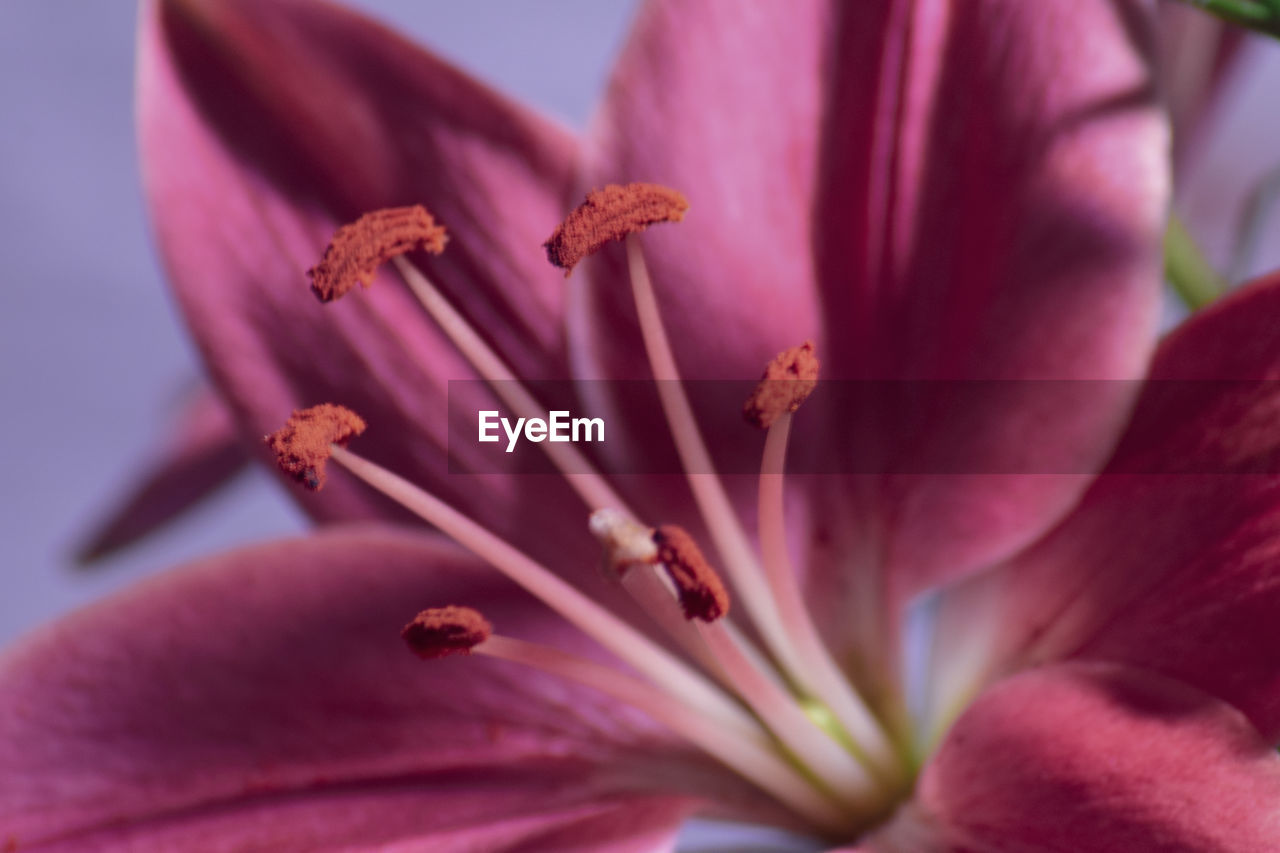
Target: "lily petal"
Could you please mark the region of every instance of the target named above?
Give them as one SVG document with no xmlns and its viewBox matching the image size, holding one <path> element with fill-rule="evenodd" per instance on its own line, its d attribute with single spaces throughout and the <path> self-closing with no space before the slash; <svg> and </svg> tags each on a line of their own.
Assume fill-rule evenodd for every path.
<svg viewBox="0 0 1280 853">
<path fill-rule="evenodd" d="M 1099 664 L 1068 664 L 1028 672 L 993 686 L 962 716 L 920 779 L 916 801 L 899 815 L 872 849 L 952 850 L 971 849 L 999 853 L 1127 849 L 1183 851 L 1252 851 L 1272 848 L 1280 826 L 1274 804 L 1280 796 L 1280 758 L 1235 709 L 1184 684 L 1130 668 Z M 906 847 L 893 847 L 894 838 L 912 840 Z"/>
<path fill-rule="evenodd" d="M 1093 2 L 1053 5 L 991 0 L 954 12 L 944 3 L 890 3 L 878 31 L 877 73 L 842 76 L 829 117 L 817 250 L 825 297 L 826 340 L 849 376 L 907 381 L 886 391 L 874 384 L 842 425 L 844 440 L 868 444 L 891 471 L 907 466 L 923 475 L 890 476 L 868 489 L 857 515 L 871 518 L 869 537 L 892 602 L 984 567 L 1031 541 L 1065 513 L 1089 482 L 1086 476 L 1045 476 L 1098 470 L 1106 461 L 1132 404 L 1133 386 L 1101 382 L 1075 384 L 1069 394 L 1061 380 L 1141 377 L 1154 345 L 1160 290 L 1160 250 L 1168 192 L 1168 136 L 1152 77 L 1150 3 Z M 1014 380 L 1009 392 L 951 397 L 953 380 Z M 856 56 L 860 22 L 847 20 L 842 46 Z"/>
<path fill-rule="evenodd" d="M 147 468 L 113 510 L 87 537 L 76 558 L 83 564 L 93 563 L 148 536 L 182 515 L 236 476 L 252 459 L 243 444 L 230 413 L 219 397 L 206 387 L 202 387 L 186 403 L 172 431 L 174 439 Z"/>
<path fill-rule="evenodd" d="M 673 183 L 691 199 L 690 213 L 678 228 L 655 228 L 642 238 L 679 361 L 691 378 L 753 378 L 771 354 L 808 337 L 817 338 L 827 378 L 896 380 L 1132 378 L 1141 374 L 1154 344 L 1159 294 L 1159 250 L 1168 191 L 1168 138 L 1152 79 L 1150 3 L 1090 2 L 1056 6 L 989 0 L 955 13 L 936 2 L 764 4 L 747 8 L 656 1 L 646 6 L 613 80 L 588 161 L 594 182 L 639 179 Z M 1048 383 L 955 412 L 943 387 L 870 388 L 835 418 L 823 445 L 880 455 L 887 471 L 907 459 L 926 472 L 1017 470 L 1027 442 L 1004 439 L 1034 429 L 1043 458 L 1031 476 L 889 476 L 850 488 L 843 483 L 814 498 L 812 542 L 831 543 L 804 561 L 817 569 L 814 597 L 829 624 L 875 621 L 847 618 L 852 598 L 882 612 L 884 591 L 896 600 L 1001 559 L 1052 525 L 1087 486 L 1087 476 L 1043 477 L 1043 470 L 1093 472 L 1109 455 L 1133 398 L 1121 386 L 1098 383 L 1084 400 Z M 616 256 L 595 265 L 571 317 L 572 343 L 583 362 L 622 376 L 645 375 L 634 319 Z M 875 594 L 847 588 L 851 576 L 884 571 Z M 706 431 L 732 435 L 728 411 Z M 832 556 L 859 553 L 866 572 Z M 862 493 L 853 505 L 840 494 Z"/>
<path fill-rule="evenodd" d="M 301 797 L 265 798 L 156 821 L 143 826 L 109 828 L 32 848 L 51 853 L 91 850 L 100 851 L 182 850 L 191 851 L 258 850 L 358 851 L 492 851 L 496 853 L 533 853 L 540 850 L 616 853 L 663 853 L 674 850 L 679 828 L 688 811 L 688 801 L 670 797 L 640 796 L 565 807 L 549 807 L 537 784 L 513 774 L 509 783 L 473 783 L 464 777 L 409 781 L 372 791 L 313 792 Z"/>
<path fill-rule="evenodd" d="M 334 846 L 370 836 L 385 844 L 419 838 L 491 839 L 500 850 L 553 831 L 573 840 L 576 826 L 630 826 L 638 838 L 665 834 L 693 806 L 722 792 L 731 800 L 744 794 L 744 784 L 683 746 L 649 719 L 596 693 L 528 669 L 473 656 L 425 662 L 408 653 L 397 633 L 419 608 L 460 602 L 480 608 L 502 632 L 599 655 L 593 644 L 525 595 L 434 537 L 376 528 L 334 531 L 220 555 L 155 579 L 34 633 L 0 659 L 0 827 L 19 846 L 94 839 L 126 846 L 152 838 L 214 847 L 214 842 L 295 847 L 319 838 Z"/>
<path fill-rule="evenodd" d="M 1162 344 L 1131 424 L 1109 466 L 1072 515 L 1047 538 L 1003 571 L 1012 587 L 1003 623 L 1024 659 L 1043 660 L 1069 655 L 1125 662 L 1164 673 L 1236 705 L 1268 737 L 1280 735 L 1280 627 L 1274 618 L 1280 599 L 1274 568 L 1280 549 L 1280 432 L 1274 427 L 1280 406 L 1280 339 L 1274 319 L 1280 315 L 1279 274 L 1240 291 L 1191 318 Z"/>
<path fill-rule="evenodd" d="M 567 378 L 561 327 L 563 283 L 538 247 L 566 207 L 577 146 L 571 134 L 503 98 L 381 26 L 334 5 L 297 0 L 153 0 L 142 7 L 138 94 L 139 124 L 146 189 L 162 256 L 182 309 L 218 388 L 230 400 L 245 437 L 255 440 L 278 427 L 293 409 L 332 401 L 355 409 L 372 425 L 360 450 L 507 534 L 520 529 L 565 530 L 563 508 L 577 502 L 557 479 L 530 489 L 511 479 L 492 478 L 486 490 L 448 476 L 449 412 L 498 407 L 477 382 L 455 387 L 450 401 L 448 381 L 476 375 L 403 286 L 386 270 L 372 289 L 324 307 L 310 294 L 304 271 L 316 263 L 336 227 L 371 209 L 422 202 L 447 227 L 452 238 L 443 256 L 419 260 L 424 270 L 520 377 Z M 324 519 L 396 516 L 395 508 L 346 478 L 337 476 L 321 500 L 306 500 L 306 511 Z M 543 556 L 567 545 L 547 536 L 526 544 Z M 455 445 L 455 463 L 467 471 L 468 460 Z"/>
<path fill-rule="evenodd" d="M 595 184 L 648 180 L 676 188 L 688 198 L 691 211 L 677 227 L 654 227 L 642 240 L 666 321 L 682 367 L 694 378 L 754 379 L 772 355 L 811 336 L 816 329 L 818 300 L 810 248 L 810 219 L 817 165 L 817 129 L 823 116 L 825 47 L 831 4 L 817 0 L 785 4 L 682 3 L 660 0 L 644 4 L 616 67 L 587 147 L 586 180 Z M 583 267 L 592 280 L 578 294 L 589 306 L 582 340 L 607 378 L 649 379 L 625 275 L 616 252 Z"/>
</svg>

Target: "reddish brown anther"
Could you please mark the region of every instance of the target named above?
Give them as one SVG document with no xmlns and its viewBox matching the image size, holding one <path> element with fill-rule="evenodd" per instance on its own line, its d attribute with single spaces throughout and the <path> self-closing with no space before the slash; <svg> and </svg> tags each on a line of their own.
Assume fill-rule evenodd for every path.
<svg viewBox="0 0 1280 853">
<path fill-rule="evenodd" d="M 590 192 L 583 204 L 570 213 L 544 244 L 548 259 L 553 265 L 565 269 L 567 278 L 577 263 L 612 240 L 619 240 L 656 223 L 682 221 L 689 204 L 679 191 L 653 184 L 634 183 L 626 185 L 612 185 Z"/>
<path fill-rule="evenodd" d="M 744 418 L 750 423 L 761 428 L 768 428 L 782 414 L 796 411 L 816 387 L 820 366 L 811 340 L 784 351 L 771 360 L 766 367 L 761 380 L 747 400 L 743 409 Z"/>
<path fill-rule="evenodd" d="M 693 538 L 683 528 L 673 525 L 662 525 L 654 531 L 653 540 L 658 549 L 657 560 L 663 564 L 676 588 L 686 618 L 712 622 L 727 614 L 730 606 L 729 596 L 720 578 L 703 555 Z"/>
<path fill-rule="evenodd" d="M 322 404 L 306 409 L 294 411 L 281 429 L 265 437 L 265 441 L 276 455 L 278 464 L 281 469 L 309 489 L 317 491 L 324 486 L 326 463 L 330 455 L 330 444 L 344 446 L 349 439 L 362 433 L 366 427 L 364 420 L 348 409 L 334 404 Z"/>
<path fill-rule="evenodd" d="M 401 632 L 402 637 L 414 653 L 425 659 L 436 659 L 455 654 L 469 654 L 472 648 L 488 639 L 492 633 L 492 626 L 479 612 L 471 608 L 458 606 L 447 606 L 422 611 Z"/>
<path fill-rule="evenodd" d="M 358 284 L 370 286 L 379 266 L 397 256 L 419 248 L 436 255 L 442 252 L 447 241 L 446 232 L 421 205 L 383 209 L 364 214 L 357 220 L 338 229 L 319 263 L 308 271 L 313 291 L 322 302 L 328 302 L 343 296 Z"/>
</svg>

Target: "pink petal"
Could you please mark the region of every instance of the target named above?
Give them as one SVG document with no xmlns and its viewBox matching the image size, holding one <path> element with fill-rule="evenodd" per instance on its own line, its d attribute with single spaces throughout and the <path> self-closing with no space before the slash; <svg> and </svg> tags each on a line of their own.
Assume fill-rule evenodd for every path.
<svg viewBox="0 0 1280 853">
<path fill-rule="evenodd" d="M 523 668 L 472 656 L 422 662 L 405 648 L 398 631 L 420 608 L 455 603 L 476 606 L 504 633 L 600 655 L 593 644 L 512 586 L 432 537 L 376 528 L 340 530 L 221 555 L 168 574 L 36 632 L 0 659 L 0 827 L 22 846 L 61 839 L 82 847 L 91 839 L 147 846 L 141 839 L 173 840 L 174 844 L 308 847 L 312 839 L 395 841 L 432 833 L 513 839 L 575 825 L 624 821 L 638 809 L 663 813 L 650 830 L 664 832 L 699 799 L 723 794 L 742 803 L 745 785 L 683 745 L 647 718 L 596 693 Z"/>
<path fill-rule="evenodd" d="M 546 792 L 518 777 L 507 785 L 497 780 L 458 789 L 459 780 L 407 781 L 366 792 L 358 789 L 236 803 L 134 827 L 112 828 L 39 847 L 41 851 L 264 850 L 404 851 L 485 851 L 489 853 L 533 853 L 545 850 L 587 853 L 662 853 L 675 850 L 675 838 L 688 811 L 688 802 L 674 797 L 636 796 L 604 799 L 582 805 L 548 807 Z"/>
<path fill-rule="evenodd" d="M 1011 590 L 1006 626 L 1013 646 L 1034 660 L 1070 655 L 1130 663 L 1165 673 L 1234 704 L 1268 737 L 1280 735 L 1280 625 L 1275 618 L 1280 599 L 1274 568 L 1280 548 L 1280 493 L 1275 472 L 1280 453 L 1280 432 L 1275 427 L 1280 394 L 1275 378 L 1280 370 L 1280 275 L 1234 294 L 1188 321 L 1163 343 L 1131 425 L 1107 471 L 1060 528 L 1007 569 Z"/>
<path fill-rule="evenodd" d="M 1111 850 L 1250 851 L 1273 849 L 1280 830 L 1274 805 L 1280 798 L 1280 758 L 1237 711 L 1184 684 L 1124 667 L 1076 664 L 1051 667 L 1022 674 L 992 687 L 959 720 L 917 784 L 917 800 L 869 847 L 879 850 L 980 850 L 992 853 Z M 908 847 L 891 847 L 895 835 L 913 841 Z"/>
<path fill-rule="evenodd" d="M 614 71 L 587 155 L 587 183 L 657 182 L 679 189 L 690 201 L 690 212 L 680 225 L 655 227 L 642 238 L 668 327 L 685 370 L 694 378 L 755 379 L 770 357 L 816 331 L 818 300 L 809 245 L 819 129 L 824 110 L 823 50 L 831 11 L 819 0 L 785 4 L 683 3 L 661 0 L 645 4 Z M 589 324 L 579 330 L 600 360 L 606 378 L 649 378 L 622 269 L 594 258 L 582 267 L 590 285 L 577 290 L 590 304 Z"/>
<path fill-rule="evenodd" d="M 244 468 L 250 459 L 227 408 L 217 396 L 207 388 L 201 388 L 187 402 L 172 430 L 170 443 L 148 465 L 107 517 L 100 522 L 79 548 L 78 559 L 84 563 L 91 563 L 129 546 L 160 529 L 189 510 L 230 480 Z"/>
<path fill-rule="evenodd" d="M 843 143 L 827 155 L 818 249 L 829 350 L 848 376 L 913 380 L 1028 380 L 979 400 L 944 383 L 871 390 L 835 433 L 878 448 L 888 470 L 909 466 L 925 475 L 888 477 L 864 498 L 890 594 L 900 598 L 989 564 L 1033 539 L 1066 511 L 1089 481 L 1083 477 L 1048 474 L 1089 473 L 1104 464 L 1132 401 L 1131 389 L 1112 383 L 1064 384 L 1046 380 L 1131 378 L 1141 375 L 1153 346 L 1160 291 L 1160 249 L 1168 191 L 1167 130 L 1157 105 L 1149 55 L 1151 22 L 1144 2 L 1094 2 L 1053 5 L 988 0 L 951 15 L 946 4 L 898 4 L 883 23 L 879 70 L 867 82 L 852 73 L 838 94 L 828 138 Z M 859 31 L 849 20 L 847 40 Z"/>
<path fill-rule="evenodd" d="M 753 378 L 777 349 L 816 337 L 828 378 L 905 380 L 1118 378 L 1139 376 L 1153 346 L 1160 287 L 1159 250 L 1168 191 L 1167 134 L 1150 68 L 1151 24 L 1148 4 L 1095 1 L 1058 6 L 987 0 L 952 15 L 947 4 L 925 2 L 716 5 L 657 2 L 647 5 L 609 91 L 590 166 L 591 181 L 657 180 L 679 187 L 692 201 L 686 223 L 656 228 L 642 238 L 681 366 L 693 378 Z M 1123 385 L 1081 386 L 1083 397 L 1048 383 L 957 410 L 945 386 L 868 387 L 830 421 L 824 447 L 854 449 L 892 472 L 910 464 L 927 475 L 871 478 L 815 496 L 809 541 L 831 543 L 805 561 L 819 570 L 814 585 L 829 624 L 875 621 L 847 618 L 854 598 L 874 614 L 917 590 L 986 565 L 1030 541 L 1064 513 L 1087 483 L 1085 476 L 1042 476 L 1045 471 L 1090 473 L 1105 462 L 1132 399 Z M 574 345 L 607 376 L 645 375 L 633 315 L 615 258 L 590 265 Z M 725 411 L 705 429 L 717 439 L 734 435 L 736 412 Z M 928 475 L 960 468 L 970 472 L 1034 471 L 1034 475 Z M 867 589 L 847 587 L 856 572 L 868 576 Z M 1036 457 L 1026 460 L 1032 430 Z"/>
<path fill-rule="evenodd" d="M 296 0 L 234 0 L 216 3 L 151 0 L 142 11 L 138 100 L 146 187 L 162 256 L 191 329 L 220 391 L 231 401 L 244 434 L 254 441 L 278 427 L 294 408 L 335 401 L 356 410 L 372 425 L 358 449 L 510 534 L 528 527 L 565 531 L 563 507 L 577 505 L 562 483 L 494 478 L 487 491 L 468 478 L 449 477 L 448 450 L 461 470 L 469 470 L 465 447 L 448 447 L 448 413 L 496 407 L 490 394 L 470 384 L 449 390 L 447 381 L 475 375 L 397 278 L 386 271 L 372 289 L 327 306 L 316 302 L 303 272 L 317 261 L 337 225 L 373 208 L 423 202 L 449 230 L 451 241 L 440 258 L 420 259 L 429 275 L 521 377 L 568 377 L 561 327 L 563 280 L 546 262 L 540 245 L 566 208 L 577 143 L 567 132 L 507 101 L 382 27 L 334 5 Z M 384 517 L 395 512 L 386 502 L 338 475 L 322 497 L 305 499 L 306 510 L 324 519 Z M 546 555 L 568 546 L 545 536 L 528 544 Z"/>
</svg>

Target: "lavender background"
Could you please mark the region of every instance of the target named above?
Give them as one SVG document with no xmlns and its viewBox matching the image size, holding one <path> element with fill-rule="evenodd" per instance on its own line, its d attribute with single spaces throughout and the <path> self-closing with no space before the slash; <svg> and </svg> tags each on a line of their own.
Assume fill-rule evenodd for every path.
<svg viewBox="0 0 1280 853">
<path fill-rule="evenodd" d="M 87 572 L 72 567 L 75 539 L 108 509 L 119 486 L 162 439 L 177 399 L 199 369 L 156 267 L 140 193 L 132 119 L 134 3 L 124 0 L 9 0 L 0 9 L 0 247 L 5 278 L 0 315 L 0 531 L 0 645 L 70 609 L 174 563 L 236 544 L 302 530 L 303 520 L 271 478 L 257 469 L 159 537 Z M 575 126 L 586 123 L 635 6 L 634 0 L 559 0 L 553 5 L 512 0 L 357 0 L 356 4 L 404 30 L 487 80 Z"/>
<path fill-rule="evenodd" d="M 0 321 L 1 539 L 5 546 L 0 591 L 0 645 L 60 613 L 173 563 L 233 545 L 303 529 L 303 520 L 268 475 L 255 469 L 194 514 L 148 543 L 87 572 L 71 568 L 73 543 L 109 506 L 118 486 L 161 439 L 177 396 L 199 371 L 156 269 L 140 195 L 131 114 L 134 5 L 126 0 L 25 0 L 5 4 L 0 22 L 0 245 L 6 277 Z M 420 0 L 356 0 L 356 4 L 400 27 L 478 75 L 576 126 L 586 122 L 636 4 L 634 0 L 559 0 L 555 4 L 484 0 L 462 3 Z M 1240 200 L 1264 172 L 1280 166 L 1280 113 L 1273 108 L 1280 79 L 1280 44 L 1258 41 L 1236 79 L 1196 165 L 1180 188 L 1180 207 L 1218 261 L 1225 260 Z M 1270 217 L 1254 271 L 1280 267 L 1280 211 Z"/>
</svg>

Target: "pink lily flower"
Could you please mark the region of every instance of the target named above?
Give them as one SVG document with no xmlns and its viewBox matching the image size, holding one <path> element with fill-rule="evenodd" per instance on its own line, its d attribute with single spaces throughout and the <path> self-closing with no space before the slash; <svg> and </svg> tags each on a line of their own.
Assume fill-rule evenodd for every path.
<svg viewBox="0 0 1280 853">
<path fill-rule="evenodd" d="M 225 484 L 248 465 L 255 442 L 245 442 L 224 403 L 212 390 L 203 387 L 172 420 L 172 445 L 157 450 L 132 481 L 122 487 L 116 505 L 85 535 L 80 558 L 88 564 L 137 542 L 199 504 L 201 500 Z M 1157 7 L 1157 48 L 1161 85 L 1170 115 L 1180 173 L 1193 160 L 1221 105 L 1220 100 L 1249 50 L 1249 35 L 1178 0 L 1159 0 Z M 1217 227 L 1205 223 L 1235 221 L 1238 211 L 1220 207 L 1214 211 L 1196 210 L 1195 234 Z"/>
<path fill-rule="evenodd" d="M 592 131 L 580 139 L 470 80 L 382 28 L 331 5 L 297 0 L 153 0 L 142 11 L 139 102 L 144 162 L 161 252 L 213 379 L 247 437 L 275 431 L 292 410 L 332 401 L 360 413 L 368 430 L 332 456 L 324 492 L 299 496 L 325 528 L 310 537 L 229 553 L 172 572 L 34 633 L 0 657 L 0 841 L 15 849 L 194 849 L 665 850 L 695 814 L 786 827 L 848 850 L 1263 850 L 1276 846 L 1280 693 L 1272 564 L 1277 548 L 1273 379 L 1280 365 L 1280 277 L 1246 287 L 1156 343 L 1160 244 L 1168 198 L 1169 140 L 1153 82 L 1150 3 L 1103 0 L 749 4 L 653 2 L 644 7 Z M 944 397 L 882 396 L 822 415 L 822 444 L 873 446 L 883 460 L 925 460 L 923 469 L 1010 472 L 780 477 L 792 415 L 781 412 L 762 441 L 765 475 L 755 478 L 606 476 L 608 458 L 565 463 L 566 477 L 449 473 L 480 461 L 448 443 L 447 411 L 495 407 L 477 376 L 508 392 L 521 379 L 754 378 L 774 353 L 812 339 L 828 379 L 1049 380 L 956 414 Z M 369 211 L 422 203 L 449 229 L 445 251 L 384 264 L 373 287 L 322 306 L 303 278 L 340 226 Z M 690 213 L 589 259 L 567 283 L 538 248 L 589 187 L 645 180 L 680 189 Z M 925 703 L 909 708 L 900 658 L 903 614 L 918 594 L 944 585 Z M 715 571 L 690 553 L 687 539 L 704 544 L 733 586 L 734 631 L 719 611 L 685 623 L 656 568 L 680 566 L 706 590 Z M 712 413 L 638 410 L 604 383 L 600 404 L 623 413 L 636 439 L 667 422 L 682 456 L 695 456 Z M 420 608 L 473 607 L 484 619 L 435 609 L 420 630 L 465 629 L 470 654 L 420 661 L 395 634 Z M 672 626 L 673 644 L 659 644 L 641 615 Z M 408 508 L 440 532 L 405 529 Z M 300 479 L 319 481 L 316 458 L 305 458 Z"/>
</svg>

